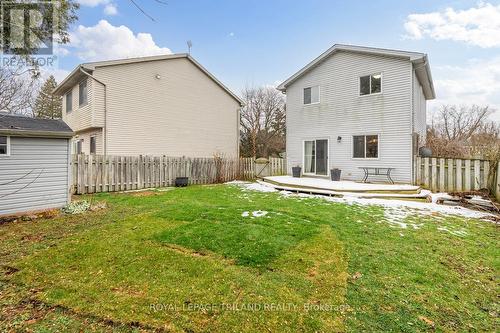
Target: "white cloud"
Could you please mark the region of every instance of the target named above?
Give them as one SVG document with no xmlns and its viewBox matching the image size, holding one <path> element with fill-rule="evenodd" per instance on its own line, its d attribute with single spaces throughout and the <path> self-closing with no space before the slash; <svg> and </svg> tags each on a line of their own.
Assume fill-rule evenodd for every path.
<svg viewBox="0 0 500 333">
<path fill-rule="evenodd" d="M 110 2 L 108 1 L 110 0 L 78 0 L 78 3 L 84 6 L 93 7 L 99 6 L 100 5 L 104 5 Z"/>
<path fill-rule="evenodd" d="M 139 33 L 135 34 L 126 25 L 114 26 L 105 20 L 101 20 L 97 25 L 88 27 L 80 25 L 71 35 L 71 48 L 75 49 L 76 53 L 80 59 L 87 61 L 104 60 L 166 54 L 172 54 L 170 49 L 156 45 L 150 33 Z"/>
<path fill-rule="evenodd" d="M 464 104 L 469 105 L 473 104 L 484 105 L 488 105 L 498 111 L 491 117 L 500 122 L 500 57 L 495 58 L 484 60 L 471 60 L 464 66 L 438 66 L 433 68 L 435 79 L 434 81 L 437 98 L 428 105 L 431 112 L 443 104 Z"/>
<path fill-rule="evenodd" d="M 231 32 L 227 35 L 230 37 L 234 37 L 235 36 L 234 32 Z"/>
<path fill-rule="evenodd" d="M 111 4 L 107 4 L 104 9 L 104 14 L 111 16 L 116 15 L 117 15 L 118 12 L 116 4 L 110 3 Z"/>
<path fill-rule="evenodd" d="M 41 80 L 42 84 L 50 75 L 53 75 L 58 83 L 60 83 L 65 78 L 69 75 L 70 71 L 62 69 L 40 67 Z"/>
<path fill-rule="evenodd" d="M 484 48 L 496 47 L 500 47 L 500 5 L 493 5 L 489 3 L 480 2 L 477 6 L 463 10 L 456 10 L 452 8 L 448 8 L 442 12 L 434 12 L 422 14 L 409 14 L 404 25 L 407 34 L 405 37 L 413 39 L 421 39 L 427 37 L 437 40 L 448 40 L 459 41 Z"/>
<path fill-rule="evenodd" d="M 78 0 L 78 4 L 79 2 L 82 6 L 93 7 L 91 8 L 96 7 L 102 5 L 104 5 L 104 11 L 103 9 L 104 14 L 110 16 L 117 15 L 118 12 L 117 8 L 117 4 L 113 2 L 110 0 Z"/>
</svg>

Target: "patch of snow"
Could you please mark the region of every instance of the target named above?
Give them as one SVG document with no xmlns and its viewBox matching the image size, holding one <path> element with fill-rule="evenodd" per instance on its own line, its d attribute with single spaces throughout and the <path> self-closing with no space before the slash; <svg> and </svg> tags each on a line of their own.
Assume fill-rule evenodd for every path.
<svg viewBox="0 0 500 333">
<path fill-rule="evenodd" d="M 254 217 L 261 217 L 267 215 L 268 213 L 267 211 L 257 210 L 259 211 L 253 211 L 252 214 Z"/>
<path fill-rule="evenodd" d="M 277 190 L 271 187 L 254 182 L 254 183 L 249 182 L 237 181 L 231 181 L 233 182 L 229 182 L 225 183 L 225 184 L 237 186 L 244 190 L 256 191 L 261 192 L 277 192 Z"/>
<path fill-rule="evenodd" d="M 462 237 L 467 236 L 467 233 L 465 229 L 451 230 L 447 227 L 438 227 L 437 230 L 445 232 L 447 232 L 453 235 Z"/>
<path fill-rule="evenodd" d="M 267 211 L 258 210 L 250 213 L 249 211 L 245 211 L 240 215 L 243 217 L 249 217 L 251 214 L 251 218 L 255 218 L 262 217 L 266 216 L 268 213 Z"/>
</svg>

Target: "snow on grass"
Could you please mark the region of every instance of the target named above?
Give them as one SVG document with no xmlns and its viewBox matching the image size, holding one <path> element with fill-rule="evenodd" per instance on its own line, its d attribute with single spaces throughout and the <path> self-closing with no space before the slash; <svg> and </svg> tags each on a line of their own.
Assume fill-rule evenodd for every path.
<svg viewBox="0 0 500 333">
<path fill-rule="evenodd" d="M 262 217 L 268 214 L 268 212 L 267 211 L 257 210 L 259 211 L 254 211 L 250 213 L 249 211 L 245 211 L 240 215 L 243 217 L 248 217 L 255 218 Z"/>
<path fill-rule="evenodd" d="M 271 187 L 260 183 L 240 182 L 232 182 L 228 184 L 239 186 L 243 191 L 274 192 L 279 192 L 283 198 L 294 198 L 300 200 L 304 200 L 314 198 L 321 199 L 329 202 L 344 203 L 344 204 L 366 206 L 373 205 L 382 206 L 384 209 L 384 220 L 392 227 L 404 229 L 417 230 L 424 226 L 424 223 L 417 223 L 410 217 L 419 216 L 427 216 L 442 222 L 445 216 L 457 216 L 466 218 L 483 219 L 488 219 L 492 214 L 476 211 L 459 206 L 449 206 L 437 204 L 437 200 L 441 198 L 445 198 L 447 194 L 443 193 L 435 194 L 431 197 L 433 202 L 423 202 L 375 198 L 361 198 L 355 195 L 351 196 L 346 194 L 344 197 L 333 197 L 286 191 L 279 191 Z M 468 233 L 463 229 L 454 229 L 450 227 L 443 226 L 438 229 L 440 231 L 463 237 Z"/>
</svg>

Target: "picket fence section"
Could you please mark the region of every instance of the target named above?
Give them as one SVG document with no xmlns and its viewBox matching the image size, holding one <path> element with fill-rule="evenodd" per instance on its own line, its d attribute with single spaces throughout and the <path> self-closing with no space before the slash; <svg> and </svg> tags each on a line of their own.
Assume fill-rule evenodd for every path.
<svg viewBox="0 0 500 333">
<path fill-rule="evenodd" d="M 494 168 L 490 168 L 491 163 L 487 160 L 482 160 L 431 158 L 416 157 L 415 166 L 415 182 L 416 184 L 434 191 L 449 192 L 464 192 L 489 188 L 494 195 L 496 193 L 498 185 L 498 177 L 495 177 L 496 171 Z"/>
<path fill-rule="evenodd" d="M 159 156 L 133 156 L 89 155 L 81 154 L 72 156 L 71 166 L 72 174 L 72 183 L 71 190 L 73 194 L 80 194 L 123 191 L 160 187 L 173 186 L 177 177 L 189 177 L 189 184 L 205 184 L 220 183 L 237 179 L 249 180 L 256 177 L 255 159 L 251 158 L 232 159 L 228 158 L 194 158 Z M 269 158 L 269 165 L 270 175 L 278 175 L 286 173 L 286 166 L 284 160 L 277 158 Z"/>
</svg>

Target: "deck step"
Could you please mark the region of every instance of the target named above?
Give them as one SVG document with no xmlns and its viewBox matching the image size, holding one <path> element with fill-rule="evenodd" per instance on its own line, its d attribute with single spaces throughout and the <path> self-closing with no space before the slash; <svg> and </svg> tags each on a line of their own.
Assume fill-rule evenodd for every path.
<svg viewBox="0 0 500 333">
<path fill-rule="evenodd" d="M 259 180 L 258 183 L 278 190 L 317 195 L 322 195 L 340 197 L 347 197 L 345 196 L 367 199 L 397 199 L 402 200 L 423 201 L 427 201 L 431 191 L 423 190 L 418 193 L 391 193 L 386 191 L 385 193 L 352 192 L 342 191 L 335 191 L 315 188 L 307 187 L 285 185 L 272 183 L 273 182 Z"/>
</svg>

